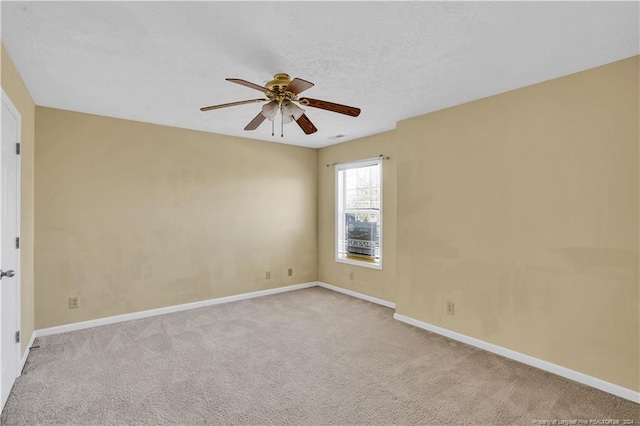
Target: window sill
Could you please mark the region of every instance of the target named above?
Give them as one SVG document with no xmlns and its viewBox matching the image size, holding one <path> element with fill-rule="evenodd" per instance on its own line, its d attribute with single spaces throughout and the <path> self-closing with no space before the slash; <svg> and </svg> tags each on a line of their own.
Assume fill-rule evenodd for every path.
<svg viewBox="0 0 640 426">
<path fill-rule="evenodd" d="M 372 262 L 362 261 L 351 259 L 344 257 L 337 257 L 336 260 L 337 263 L 341 263 L 368 268 L 378 270 L 382 270 L 382 264 L 381 260 L 377 262 Z"/>
</svg>

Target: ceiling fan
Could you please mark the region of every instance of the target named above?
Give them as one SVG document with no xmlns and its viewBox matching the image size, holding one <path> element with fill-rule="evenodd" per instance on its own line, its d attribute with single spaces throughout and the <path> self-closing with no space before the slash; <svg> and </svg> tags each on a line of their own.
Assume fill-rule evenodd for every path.
<svg viewBox="0 0 640 426">
<path fill-rule="evenodd" d="M 272 123 L 272 136 L 274 136 L 274 119 L 277 112 L 281 112 L 281 137 L 283 137 L 283 125 L 295 121 L 306 135 L 314 133 L 318 130 L 305 114 L 305 110 L 295 104 L 322 109 L 355 117 L 359 116 L 361 109 L 321 100 L 297 96 L 302 92 L 314 86 L 314 84 L 299 78 L 291 79 L 287 73 L 278 73 L 264 87 L 241 79 L 229 78 L 225 80 L 260 91 L 265 94 L 266 98 L 253 99 L 210 106 L 200 108 L 201 111 L 206 111 L 257 102 L 268 102 L 262 106 L 262 110 L 248 123 L 244 130 L 256 130 L 265 119 L 269 119 Z"/>
</svg>

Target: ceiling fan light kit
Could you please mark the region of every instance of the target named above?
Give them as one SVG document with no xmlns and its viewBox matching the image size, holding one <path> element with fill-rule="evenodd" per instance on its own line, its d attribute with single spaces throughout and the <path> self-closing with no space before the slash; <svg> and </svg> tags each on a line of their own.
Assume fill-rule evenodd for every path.
<svg viewBox="0 0 640 426">
<path fill-rule="evenodd" d="M 278 111 L 279 107 L 278 103 L 276 101 L 272 101 L 268 103 L 263 105 L 262 109 L 262 113 L 265 117 L 266 118 L 270 120 L 273 120 L 277 111 Z"/>
<path fill-rule="evenodd" d="M 305 110 L 299 107 L 292 102 L 290 101 L 284 101 L 281 107 L 284 116 L 290 116 L 294 119 L 292 120 L 297 120 L 304 114 Z"/>
<path fill-rule="evenodd" d="M 294 103 L 299 104 L 355 117 L 359 116 L 361 109 L 316 99 L 297 97 L 300 93 L 314 86 L 311 82 L 297 78 L 291 79 L 287 73 L 279 73 L 274 75 L 273 79 L 262 86 L 241 79 L 229 78 L 225 80 L 260 91 L 265 95 L 267 99 L 255 99 L 215 105 L 201 108 L 200 111 L 206 111 L 257 102 L 266 102 L 259 113 L 245 126 L 244 130 L 256 130 L 265 119 L 272 121 L 272 136 L 274 136 L 273 126 L 276 113 L 280 110 L 281 116 L 281 137 L 283 137 L 283 125 L 295 121 L 306 135 L 317 132 L 317 129 L 305 114 L 305 110 Z"/>
</svg>

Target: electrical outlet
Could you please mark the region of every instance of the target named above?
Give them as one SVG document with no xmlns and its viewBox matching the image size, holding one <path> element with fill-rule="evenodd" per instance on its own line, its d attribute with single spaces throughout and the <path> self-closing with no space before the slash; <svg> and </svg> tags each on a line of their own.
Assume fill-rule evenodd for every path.
<svg viewBox="0 0 640 426">
<path fill-rule="evenodd" d="M 447 314 L 450 315 L 455 315 L 455 307 L 453 302 L 449 301 L 447 301 Z"/>
<path fill-rule="evenodd" d="M 69 309 L 72 309 L 79 308 L 79 298 L 77 297 L 69 297 Z"/>
<path fill-rule="evenodd" d="M 265 278 L 268 280 L 272 279 L 271 278 L 271 274 L 268 270 L 265 274 Z"/>
<path fill-rule="evenodd" d="M 288 276 L 292 276 L 293 274 L 293 270 L 294 269 L 290 268 L 288 270 Z"/>
<path fill-rule="evenodd" d="M 349 278 L 350 280 L 354 280 L 355 278 L 355 274 L 354 272 L 350 272 Z"/>
</svg>

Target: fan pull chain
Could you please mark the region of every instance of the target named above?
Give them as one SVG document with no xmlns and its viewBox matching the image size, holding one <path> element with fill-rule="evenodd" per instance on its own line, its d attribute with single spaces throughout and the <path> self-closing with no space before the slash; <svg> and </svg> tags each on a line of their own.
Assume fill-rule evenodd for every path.
<svg viewBox="0 0 640 426">
<path fill-rule="evenodd" d="M 284 118 L 284 112 L 281 107 L 281 137 L 283 137 Z"/>
<path fill-rule="evenodd" d="M 272 126 L 272 136 L 274 136 L 274 121 L 273 119 L 271 120 Z"/>
</svg>

